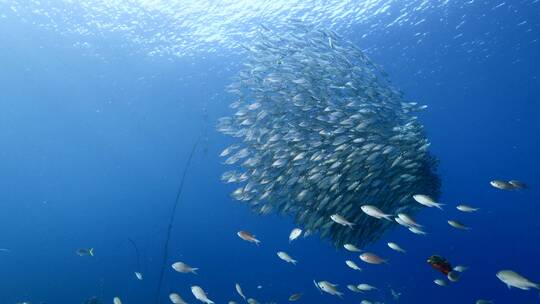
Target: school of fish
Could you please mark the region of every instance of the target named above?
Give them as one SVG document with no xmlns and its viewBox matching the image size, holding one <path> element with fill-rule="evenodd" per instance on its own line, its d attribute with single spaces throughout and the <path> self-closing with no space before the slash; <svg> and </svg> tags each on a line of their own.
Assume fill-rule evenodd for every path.
<svg viewBox="0 0 540 304">
<path fill-rule="evenodd" d="M 225 164 L 233 168 L 222 175 L 223 182 L 240 184 L 231 197 L 250 205 L 256 213 L 265 214 L 275 212 L 292 216 L 300 227 L 309 234 L 315 233 L 339 246 L 349 243 L 363 246 L 378 239 L 394 223 L 389 215 L 401 213 L 413 214 L 422 207 L 415 203 L 412 196 L 418 193 L 437 199 L 440 192 L 440 180 L 436 173 L 437 162 L 428 151 L 429 144 L 422 126 L 414 114 L 426 107 L 404 99 L 402 93 L 390 85 L 383 71 L 370 61 L 362 51 L 333 32 L 307 28 L 299 23 L 292 22 L 275 31 L 263 27 L 251 46 L 245 46 L 250 55 L 243 67 L 227 91 L 235 96 L 230 106 L 235 112 L 232 116 L 221 118 L 216 129 L 235 138 L 236 142 L 221 152 Z"/>
</svg>

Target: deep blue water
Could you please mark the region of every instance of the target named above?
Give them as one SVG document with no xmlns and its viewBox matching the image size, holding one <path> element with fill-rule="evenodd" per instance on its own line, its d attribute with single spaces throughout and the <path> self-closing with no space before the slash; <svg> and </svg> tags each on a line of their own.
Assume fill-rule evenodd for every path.
<svg viewBox="0 0 540 304">
<path fill-rule="evenodd" d="M 232 140 L 214 130 L 217 118 L 231 114 L 227 106 L 232 97 L 224 92 L 242 61 L 242 56 L 228 48 L 199 57 L 151 57 L 115 44 L 120 38 L 95 39 L 94 45 L 103 44 L 97 57 L 71 45 L 76 36 L 59 34 L 9 15 L 0 20 L 0 204 L 0 247 L 11 250 L 0 254 L 0 303 L 80 303 L 86 298 L 103 295 L 103 303 L 110 303 L 116 295 L 125 303 L 154 303 L 169 214 L 191 148 L 201 134 L 208 135 L 199 146 L 190 166 L 174 224 L 164 283 L 163 301 L 171 290 L 177 292 L 190 303 L 195 303 L 188 286 L 201 284 L 216 303 L 241 302 L 233 287 L 238 281 L 247 295 L 263 302 L 285 303 L 293 292 L 305 293 L 299 303 L 358 303 L 363 299 L 388 303 L 473 303 L 478 299 L 492 299 L 496 303 L 539 303 L 538 291 L 509 290 L 494 275 L 500 269 L 512 269 L 540 283 L 539 159 L 540 151 L 540 41 L 540 5 L 534 1 L 515 1 L 514 8 L 493 13 L 480 6 L 459 12 L 445 11 L 446 21 L 428 17 L 421 26 L 430 31 L 421 43 L 412 38 L 419 27 L 391 29 L 360 39 L 367 29 L 358 24 L 342 34 L 368 52 L 372 60 L 381 65 L 407 97 L 430 106 L 420 116 L 432 144 L 430 150 L 440 161 L 439 172 L 442 182 L 442 202 L 448 204 L 444 211 L 426 209 L 416 216 L 427 228 L 427 236 L 416 236 L 401 228 L 387 232 L 382 239 L 367 248 L 388 258 L 390 265 L 376 266 L 362 265 L 363 272 L 354 272 L 343 265 L 346 258 L 359 259 L 315 235 L 289 244 L 287 237 L 294 224 L 291 218 L 274 215 L 260 217 L 229 197 L 233 187 L 222 183 L 219 178 L 226 169 L 218 155 Z M 431 254 L 440 254 L 456 264 L 469 266 L 459 282 L 442 288 L 431 282 L 441 276 L 425 262 Z M 312 279 L 335 281 L 346 295 L 343 300 L 319 293 L 312 284 Z M 518 179 L 529 183 L 528 190 L 503 192 L 488 185 L 491 179 Z M 176 274 L 168 265 L 179 259 L 200 268 L 197 276 Z M 364 282 L 377 286 L 381 290 L 359 295 L 346 291 L 346 284 Z M 134 239 L 140 249 L 144 281 L 135 280 L 136 257 L 128 238 Z M 236 237 L 237 230 L 252 230 L 263 242 L 259 248 Z M 283 249 L 301 261 L 295 266 L 281 262 L 274 253 Z M 452 206 L 465 202 L 482 209 L 474 214 L 461 214 Z M 453 28 L 466 13 L 465 39 L 454 38 Z M 454 230 L 445 223 L 453 217 L 470 225 L 471 231 Z M 77 257 L 76 248 L 95 247 L 96 257 Z M 387 249 L 387 241 L 396 241 L 408 250 L 405 255 Z M 398 301 L 391 298 L 390 289 L 403 293 Z M 468 45 L 469 41 L 484 41 L 486 45 Z M 526 19 L 528 26 L 515 26 Z"/>
</svg>

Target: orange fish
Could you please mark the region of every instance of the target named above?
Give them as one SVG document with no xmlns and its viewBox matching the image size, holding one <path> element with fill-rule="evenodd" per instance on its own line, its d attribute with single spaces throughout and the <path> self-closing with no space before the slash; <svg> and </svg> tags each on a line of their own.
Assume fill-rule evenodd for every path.
<svg viewBox="0 0 540 304">
<path fill-rule="evenodd" d="M 254 235 L 249 232 L 245 231 L 239 231 L 237 234 L 240 238 L 246 241 L 254 243 L 258 246 L 260 242 L 260 240 L 256 239 Z"/>
<path fill-rule="evenodd" d="M 360 255 L 359 258 L 366 263 L 371 264 L 380 264 L 387 263 L 387 261 L 372 253 L 367 253 L 367 252 Z"/>
</svg>

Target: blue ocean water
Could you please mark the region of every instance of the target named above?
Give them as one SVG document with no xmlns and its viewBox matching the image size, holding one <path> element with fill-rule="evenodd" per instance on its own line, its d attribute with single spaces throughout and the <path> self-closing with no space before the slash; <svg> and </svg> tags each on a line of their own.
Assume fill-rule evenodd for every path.
<svg viewBox="0 0 540 304">
<path fill-rule="evenodd" d="M 303 292 L 299 303 L 358 303 L 362 300 L 385 303 L 474 303 L 479 298 L 501 303 L 540 303 L 538 290 L 509 289 L 494 275 L 501 269 L 513 269 L 535 282 L 540 282 L 540 230 L 538 198 L 540 139 L 537 118 L 540 113 L 540 1 L 474 1 L 457 3 L 450 1 L 376 1 L 365 13 L 361 10 L 370 0 L 325 6 L 315 1 L 297 9 L 299 3 L 285 1 L 266 13 L 252 16 L 227 2 L 204 2 L 186 7 L 154 1 L 68 2 L 0 1 L 0 26 L 0 157 L 1 247 L 10 251 L 0 252 L 0 303 L 80 303 L 94 295 L 109 304 L 116 295 L 125 303 L 155 303 L 168 223 L 179 183 L 193 145 L 202 137 L 189 166 L 173 226 L 160 299 L 165 304 L 169 293 L 177 292 L 189 303 L 195 303 L 189 287 L 200 284 L 215 303 L 242 302 L 233 285 L 239 282 L 247 295 L 261 302 L 285 303 L 292 293 Z M 426 207 L 415 218 L 426 227 L 428 234 L 422 237 L 398 228 L 387 231 L 380 240 L 366 248 L 389 259 L 389 265 L 365 265 L 354 255 L 314 235 L 289 243 L 287 237 L 295 225 L 292 218 L 276 215 L 259 216 L 229 196 L 234 187 L 219 181 L 226 168 L 218 154 L 233 141 L 215 130 L 217 119 L 232 114 L 228 106 L 233 98 L 224 90 L 239 69 L 245 57 L 235 43 L 249 43 L 254 24 L 279 22 L 288 10 L 302 13 L 313 26 L 330 28 L 357 45 L 388 73 L 392 83 L 410 99 L 429 106 L 419 117 L 432 144 L 429 151 L 438 158 L 445 212 Z M 434 253 L 446 257 L 454 264 L 468 266 L 459 282 L 437 287 L 432 280 L 443 277 L 425 262 Z M 530 186 L 524 191 L 502 191 L 489 186 L 490 179 L 519 179 Z M 343 299 L 319 293 L 312 283 L 313 279 L 334 282 L 345 295 Z M 197 275 L 175 273 L 169 265 L 178 260 L 200 268 Z M 251 230 L 263 243 L 258 247 L 238 239 L 236 231 Z M 370 283 L 379 289 L 361 294 L 348 292 L 346 284 Z M 300 261 L 295 267 L 276 258 L 277 250 L 285 250 Z M 453 207 L 462 202 L 481 208 L 476 214 L 462 214 Z M 445 222 L 457 218 L 472 228 L 469 232 L 453 229 Z M 395 241 L 408 250 L 405 255 L 390 250 L 385 243 Z M 95 247 L 96 257 L 79 257 L 76 249 Z M 356 273 L 343 263 L 352 258 L 364 269 Z M 140 254 L 140 266 L 130 238 L 137 244 Z M 134 278 L 135 270 L 144 273 L 142 282 Z M 309 15 L 319 4 L 321 13 Z"/>
</svg>

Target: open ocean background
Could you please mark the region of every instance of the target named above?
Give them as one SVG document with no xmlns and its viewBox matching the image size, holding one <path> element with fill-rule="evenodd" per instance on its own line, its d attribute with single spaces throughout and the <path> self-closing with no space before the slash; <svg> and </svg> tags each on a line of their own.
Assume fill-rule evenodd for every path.
<svg viewBox="0 0 540 304">
<path fill-rule="evenodd" d="M 196 303 L 188 287 L 201 285 L 216 303 L 241 302 L 233 286 L 238 281 L 247 295 L 262 302 L 286 303 L 291 293 L 304 292 L 300 303 L 358 303 L 363 299 L 388 303 L 473 303 L 478 299 L 490 299 L 497 303 L 540 303 L 539 291 L 510 290 L 494 276 L 501 268 L 514 270 L 540 283 L 540 134 L 540 4 L 539 0 L 457 1 L 334 1 L 278 1 L 264 13 L 250 6 L 262 1 L 199 1 L 197 5 L 156 1 L 0 1 L 0 247 L 11 250 L 0 254 L 0 303 L 65 304 L 81 303 L 91 296 L 102 297 L 102 303 L 111 303 L 115 295 L 125 303 L 154 303 L 168 222 L 179 183 L 191 149 L 199 136 L 203 136 L 189 167 L 173 227 L 162 297 L 164 304 L 170 291 L 178 292 L 188 303 Z M 227 107 L 233 97 L 224 90 L 241 66 L 244 52 L 236 43 L 248 43 L 258 23 L 272 24 L 297 13 L 317 27 L 332 29 L 361 48 L 388 73 L 393 85 L 405 93 L 405 98 L 429 105 L 419 116 L 431 142 L 430 152 L 440 160 L 439 171 L 445 212 L 425 208 L 415 218 L 427 227 L 427 236 L 417 236 L 403 229 L 393 229 L 367 248 L 389 259 L 390 266 L 371 266 L 315 235 L 288 244 L 288 233 L 295 227 L 291 218 L 276 215 L 258 216 L 230 197 L 233 186 L 223 184 L 219 178 L 226 169 L 218 155 L 232 140 L 216 131 L 216 120 L 233 112 Z M 469 266 L 459 282 L 441 288 L 432 281 L 442 276 L 425 262 L 431 254 L 443 255 L 454 264 Z M 490 179 L 518 179 L 530 185 L 528 190 L 503 192 L 490 186 Z M 312 279 L 334 281 L 345 294 L 344 300 L 316 291 Z M 178 259 L 201 269 L 197 276 L 174 273 L 169 265 Z M 237 238 L 237 230 L 253 231 L 263 242 L 258 248 Z M 370 283 L 380 290 L 355 295 L 345 288 L 346 284 Z M 138 244 L 144 281 L 136 281 L 137 257 L 128 237 Z M 295 267 L 276 258 L 277 250 L 285 250 L 300 261 Z M 463 202 L 481 208 L 476 214 L 463 214 L 452 207 Z M 445 222 L 454 217 L 473 229 L 459 232 Z M 77 257 L 75 249 L 94 246 L 96 257 Z M 395 241 L 408 251 L 405 255 L 389 250 L 387 241 Z M 364 269 L 356 273 L 343 264 L 350 257 Z M 394 300 L 390 288 L 402 294 Z M 370 4 L 365 12 L 353 9 Z"/>
</svg>

